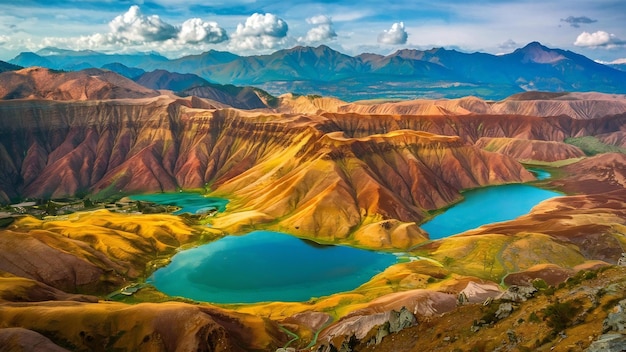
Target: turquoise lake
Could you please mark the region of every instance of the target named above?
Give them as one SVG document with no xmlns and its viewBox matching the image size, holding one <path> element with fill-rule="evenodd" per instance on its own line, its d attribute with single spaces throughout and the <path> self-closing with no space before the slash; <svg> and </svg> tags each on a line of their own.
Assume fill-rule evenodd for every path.
<svg viewBox="0 0 626 352">
<path fill-rule="evenodd" d="M 170 264 L 157 270 L 147 281 L 168 295 L 215 303 L 250 303 L 270 301 L 295 302 L 355 289 L 398 261 L 397 257 L 391 254 L 370 251 L 344 246 L 321 245 L 285 234 L 268 231 L 255 231 L 243 236 L 228 236 L 211 243 L 183 251 L 173 256 Z M 485 224 L 510 220 L 527 213 L 538 203 L 561 194 L 526 184 L 511 184 L 477 189 L 463 192 L 464 200 L 454 205 L 421 226 L 435 240 L 463 232 Z M 135 200 L 140 200 L 182 207 L 177 213 L 198 213 L 213 208 L 223 212 L 228 201 L 220 198 L 207 198 L 197 193 L 182 192 L 131 196 Z M 528 169 L 540 179 L 550 178 L 550 173 L 540 169 Z"/>
<path fill-rule="evenodd" d="M 487 187 L 463 192 L 464 200 L 448 209 L 422 225 L 419 226 L 430 234 L 430 239 L 440 239 L 488 224 L 514 219 L 529 212 L 533 207 L 542 201 L 562 194 L 525 184 L 510 184 L 506 185 Z M 545 179 L 549 177 L 549 173 L 540 175 Z"/>
<path fill-rule="evenodd" d="M 313 297 L 318 297 L 355 289 L 397 261 L 394 255 L 341 246 L 325 246 L 284 234 L 270 231 L 255 231 L 243 236 L 228 236 L 211 243 L 180 252 L 173 257 L 170 264 L 156 271 L 148 281 L 161 291 L 172 296 L 180 296 L 202 301 L 217 303 L 248 303 L 270 301 L 305 301 Z"/>
<path fill-rule="evenodd" d="M 187 192 L 174 192 L 170 193 L 161 193 L 134 195 L 130 196 L 131 200 L 151 202 L 163 205 L 170 205 L 182 208 L 172 214 L 190 213 L 195 214 L 206 212 L 212 209 L 215 209 L 220 212 L 224 211 L 227 204 L 228 200 L 220 198 L 210 197 L 206 197 L 199 193 Z"/>
</svg>

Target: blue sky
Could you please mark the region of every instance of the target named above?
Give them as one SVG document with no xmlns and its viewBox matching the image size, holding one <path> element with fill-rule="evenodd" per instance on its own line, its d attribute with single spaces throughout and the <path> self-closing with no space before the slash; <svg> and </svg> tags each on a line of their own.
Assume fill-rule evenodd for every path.
<svg viewBox="0 0 626 352">
<path fill-rule="evenodd" d="M 547 46 L 575 51 L 596 60 L 609 62 L 626 58 L 626 1 L 622 0 L 538 0 L 504 1 L 486 0 L 394 1 L 390 3 L 369 0 L 359 1 L 303 0 L 293 3 L 264 0 L 123 0 L 119 1 L 71 0 L 27 0 L 15 1 L 0 0 L 0 59 L 7 60 L 24 51 L 35 51 L 48 46 L 79 50 L 87 49 L 105 52 L 136 52 L 155 51 L 170 57 L 199 53 L 211 49 L 229 51 L 244 55 L 266 53 L 299 45 L 316 46 L 322 44 L 351 55 L 367 52 L 387 54 L 401 48 L 428 49 L 434 47 L 444 47 L 470 52 L 507 53 L 532 41 L 538 41 Z"/>
</svg>

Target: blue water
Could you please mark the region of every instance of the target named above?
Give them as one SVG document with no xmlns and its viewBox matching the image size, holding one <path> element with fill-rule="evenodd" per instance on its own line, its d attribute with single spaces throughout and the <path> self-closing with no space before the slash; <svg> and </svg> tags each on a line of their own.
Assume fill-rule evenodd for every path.
<svg viewBox="0 0 626 352">
<path fill-rule="evenodd" d="M 538 181 L 539 180 L 545 180 L 551 178 L 551 174 L 549 172 L 542 169 L 536 168 L 527 168 L 527 170 L 534 174 Z"/>
<path fill-rule="evenodd" d="M 514 219 L 529 212 L 535 205 L 544 200 L 562 195 L 559 193 L 524 184 L 509 184 L 511 185 L 493 186 L 463 192 L 464 200 L 420 226 L 429 233 L 431 239 L 439 239 L 463 232 L 486 224 Z"/>
<path fill-rule="evenodd" d="M 170 264 L 156 271 L 149 280 L 157 289 L 171 296 L 180 296 L 202 301 L 217 303 L 247 303 L 271 301 L 305 301 L 313 297 L 318 297 L 355 289 L 398 260 L 394 255 L 364 250 L 343 246 L 326 246 L 315 244 L 281 233 L 266 231 L 255 231 L 243 236 L 228 236 L 217 241 L 178 253 L 172 259 Z"/>
<path fill-rule="evenodd" d="M 224 212 L 228 200 L 219 198 L 206 197 L 199 193 L 187 192 L 178 192 L 176 193 L 160 193 L 136 195 L 129 196 L 133 200 L 151 202 L 163 205 L 170 205 L 182 208 L 172 214 L 192 213 L 193 214 L 203 213 L 215 208 L 220 212 Z"/>
</svg>

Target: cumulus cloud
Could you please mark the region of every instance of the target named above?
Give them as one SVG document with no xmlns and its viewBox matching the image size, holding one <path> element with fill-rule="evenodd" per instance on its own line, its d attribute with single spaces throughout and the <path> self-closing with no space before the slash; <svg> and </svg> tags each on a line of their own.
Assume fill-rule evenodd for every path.
<svg viewBox="0 0 626 352">
<path fill-rule="evenodd" d="M 385 30 L 379 34 L 378 39 L 378 43 L 384 44 L 397 45 L 402 44 L 406 44 L 408 36 L 407 32 L 405 31 L 404 22 L 399 22 L 393 24 L 389 30 Z"/>
<path fill-rule="evenodd" d="M 219 27 L 217 23 L 213 22 L 206 22 L 199 18 L 193 18 L 183 22 L 183 23 L 178 34 L 178 38 L 181 42 L 194 44 L 203 42 L 206 43 L 219 43 L 228 39 L 227 33 L 223 28 Z"/>
<path fill-rule="evenodd" d="M 261 36 L 265 35 L 280 38 L 287 36 L 288 26 L 286 22 L 275 15 L 270 13 L 264 14 L 255 13 L 246 19 L 244 24 L 238 24 L 235 35 L 238 36 Z"/>
<path fill-rule="evenodd" d="M 76 49 L 85 49 L 120 52 L 131 52 L 135 50 L 154 50 L 176 52 L 187 50 L 192 46 L 206 51 L 207 45 L 225 42 L 228 38 L 227 32 L 216 23 L 205 21 L 199 18 L 188 19 L 179 26 L 169 24 L 156 15 L 147 16 L 143 14 L 138 6 L 132 5 L 127 12 L 116 17 L 109 22 L 109 32 L 70 38 L 45 38 L 41 41 L 43 46 L 58 46 Z"/>
<path fill-rule="evenodd" d="M 0 35 L 0 45 L 3 45 L 7 43 L 8 41 L 9 43 L 10 38 L 8 36 L 4 35 Z"/>
<path fill-rule="evenodd" d="M 255 13 L 246 19 L 245 23 L 237 25 L 236 30 L 231 39 L 231 47 L 241 50 L 253 50 L 274 49 L 286 43 L 287 38 L 288 26 L 286 22 L 275 15 L 270 13 L 264 14 Z"/>
<path fill-rule="evenodd" d="M 578 17 L 570 16 L 568 17 L 559 21 L 563 22 L 567 22 L 571 27 L 579 28 L 581 24 L 588 24 L 597 22 L 597 20 L 592 19 L 588 17 L 584 16 Z"/>
<path fill-rule="evenodd" d="M 309 43 L 321 42 L 325 41 L 330 40 L 337 37 L 337 35 L 333 28 L 333 24 L 331 18 L 327 16 L 323 15 L 319 15 L 306 19 L 307 23 L 314 25 L 314 27 L 308 31 L 305 37 L 298 40 Z"/>
<path fill-rule="evenodd" d="M 142 14 L 140 8 L 136 5 L 132 5 L 127 12 L 114 18 L 109 24 L 111 34 L 127 40 L 130 42 L 141 42 L 164 41 L 176 37 L 178 30 L 173 26 L 163 21 L 157 15 L 147 16 Z"/>
<path fill-rule="evenodd" d="M 618 38 L 613 34 L 603 31 L 598 31 L 591 33 L 585 31 L 579 35 L 574 43 L 574 45 L 582 47 L 598 48 L 600 47 L 609 49 L 614 48 L 626 46 L 626 41 L 622 40 Z"/>
</svg>

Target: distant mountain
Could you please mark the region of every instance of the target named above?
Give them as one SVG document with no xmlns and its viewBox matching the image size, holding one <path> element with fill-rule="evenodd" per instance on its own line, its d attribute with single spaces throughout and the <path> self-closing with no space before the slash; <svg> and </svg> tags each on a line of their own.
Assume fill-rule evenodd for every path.
<svg viewBox="0 0 626 352">
<path fill-rule="evenodd" d="M 209 82 L 202 78 L 194 74 L 187 74 L 173 73 L 163 70 L 156 70 L 144 73 L 133 80 L 145 87 L 153 89 L 165 89 L 177 92 L 186 90 L 191 88 L 210 84 Z"/>
<path fill-rule="evenodd" d="M 58 69 L 51 61 L 43 57 L 31 52 L 22 52 L 17 56 L 9 61 L 9 63 L 17 65 L 24 67 L 31 67 L 35 66 L 56 69 Z"/>
<path fill-rule="evenodd" d="M 276 95 L 289 92 L 333 96 L 350 101 L 375 98 L 406 99 L 423 97 L 436 98 L 451 98 L 473 95 L 488 99 L 502 99 L 507 96 L 525 91 L 539 90 L 555 92 L 572 91 L 598 91 L 608 93 L 626 93 L 626 72 L 593 61 L 581 55 L 569 51 L 547 48 L 536 41 L 509 54 L 499 56 L 483 53 L 467 53 L 439 48 L 427 50 L 400 50 L 390 55 L 364 54 L 353 57 L 336 51 L 324 45 L 315 48 L 298 46 L 291 49 L 281 50 L 269 55 L 241 56 L 225 52 L 213 51 L 172 60 L 153 54 L 121 55 L 109 55 L 92 52 L 68 52 L 49 49 L 36 53 L 22 53 L 10 62 L 23 66 L 35 65 L 61 69 L 70 69 L 88 64 L 100 67 L 105 64 L 114 62 L 148 71 L 160 69 L 183 74 L 192 73 L 208 81 L 224 84 L 253 85 Z"/>
<path fill-rule="evenodd" d="M 260 89 L 252 87 L 239 87 L 231 85 L 208 84 L 203 86 L 196 86 L 177 93 L 183 96 L 195 96 L 201 98 L 205 98 L 224 103 L 235 108 L 244 109 L 254 109 L 270 107 L 276 103 L 276 99 Z"/>
<path fill-rule="evenodd" d="M 13 71 L 18 70 L 23 68 L 23 67 L 5 62 L 4 61 L 0 61 L 0 73 L 8 71 Z"/>
<path fill-rule="evenodd" d="M 226 64 L 241 58 L 240 56 L 227 52 L 211 50 L 210 51 L 197 55 L 186 56 L 178 59 L 172 60 L 160 68 L 165 69 L 171 72 L 189 73 L 193 73 L 202 68 L 213 67 L 217 65 Z"/>
<path fill-rule="evenodd" d="M 104 64 L 101 68 L 115 72 L 125 77 L 130 79 L 134 79 L 140 76 L 145 73 L 145 70 L 138 68 L 133 67 L 129 67 L 123 64 L 117 62 L 115 63 Z"/>
<path fill-rule="evenodd" d="M 250 87 L 241 87 L 230 85 L 213 84 L 194 74 L 183 74 L 170 72 L 163 70 L 157 70 L 145 73 L 134 79 L 138 84 L 148 88 L 172 90 L 181 96 L 192 96 L 209 99 L 235 108 L 246 109 L 266 108 L 276 102 L 276 99 L 266 92 L 258 88 Z"/>
<path fill-rule="evenodd" d="M 8 62 L 25 67 L 38 66 L 54 69 L 63 70 L 77 70 L 87 68 L 98 68 L 110 63 L 121 63 L 126 66 L 131 67 L 139 67 L 143 68 L 148 66 L 157 68 L 170 60 L 160 55 L 152 53 L 136 54 L 105 54 L 93 51 L 75 51 L 52 48 L 45 48 L 36 53 L 28 52 L 21 53 Z"/>
</svg>

